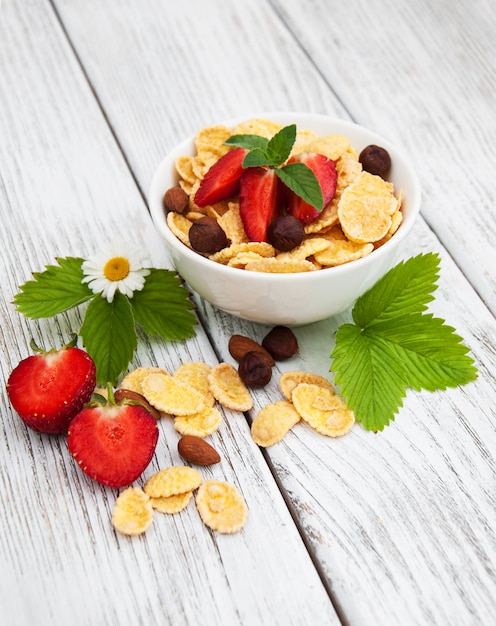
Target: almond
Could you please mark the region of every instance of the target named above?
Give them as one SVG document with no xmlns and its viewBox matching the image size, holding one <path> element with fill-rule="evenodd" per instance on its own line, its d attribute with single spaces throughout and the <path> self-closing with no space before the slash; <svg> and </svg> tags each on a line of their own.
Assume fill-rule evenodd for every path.
<svg viewBox="0 0 496 626">
<path fill-rule="evenodd" d="M 228 346 L 228 349 L 232 357 L 239 362 L 246 353 L 256 351 L 264 353 L 266 355 L 267 361 L 270 365 L 272 367 L 275 363 L 273 358 L 265 348 L 251 338 L 241 335 L 236 334 L 231 336 Z"/>
<path fill-rule="evenodd" d="M 215 464 L 220 462 L 221 458 L 217 451 L 208 443 L 206 441 L 199 437 L 191 435 L 184 435 L 178 442 L 178 452 L 186 461 L 203 466 Z"/>
</svg>

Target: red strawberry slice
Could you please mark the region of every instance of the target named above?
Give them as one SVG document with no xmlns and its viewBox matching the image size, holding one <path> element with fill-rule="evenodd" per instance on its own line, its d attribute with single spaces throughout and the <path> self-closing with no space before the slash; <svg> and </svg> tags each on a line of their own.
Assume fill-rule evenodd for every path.
<svg viewBox="0 0 496 626">
<path fill-rule="evenodd" d="M 206 173 L 195 195 L 194 201 L 198 207 L 205 207 L 230 198 L 238 193 L 240 178 L 243 172 L 242 164 L 245 156 L 248 151 L 242 148 L 237 148 L 228 152 L 219 159 Z"/>
<path fill-rule="evenodd" d="M 278 215 L 280 208 L 280 189 L 279 180 L 273 169 L 265 169 L 261 167 L 253 167 L 245 170 L 240 180 L 239 199 L 240 214 L 247 236 L 251 241 L 266 242 L 268 228 Z"/>
<path fill-rule="evenodd" d="M 337 183 L 337 173 L 334 161 L 321 154 L 311 153 L 303 153 L 289 159 L 288 163 L 297 162 L 301 162 L 307 165 L 314 173 L 320 184 L 324 201 L 323 206 L 326 207 L 335 195 Z M 292 215 L 297 218 L 303 223 L 309 223 L 316 219 L 320 214 L 314 207 L 292 192 L 290 191 L 287 211 Z"/>
<path fill-rule="evenodd" d="M 143 406 L 137 405 L 107 403 L 109 404 L 83 409 L 71 422 L 68 433 L 67 440 L 69 450 L 83 471 L 93 480 L 110 487 L 119 488 L 129 485 L 139 477 L 150 463 L 156 447 L 159 433 L 156 421 Z"/>
<path fill-rule="evenodd" d="M 59 350 L 53 349 L 47 352 L 34 347 L 39 353 L 28 357 L 20 362 L 10 375 L 7 384 L 7 391 L 12 405 L 26 425 L 36 431 L 51 434 L 65 433 L 71 420 L 90 399 L 96 384 L 96 364 L 86 352 L 76 347 L 67 346 Z"/>
</svg>

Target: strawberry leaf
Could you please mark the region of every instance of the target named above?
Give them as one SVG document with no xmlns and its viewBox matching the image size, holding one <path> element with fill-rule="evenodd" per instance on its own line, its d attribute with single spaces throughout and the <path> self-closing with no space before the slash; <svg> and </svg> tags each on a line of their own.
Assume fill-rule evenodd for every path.
<svg viewBox="0 0 496 626">
<path fill-rule="evenodd" d="M 95 362 L 97 373 L 97 384 L 101 386 L 110 382 L 115 384 L 119 375 L 125 370 L 132 359 L 137 346 L 137 339 L 133 314 L 129 299 L 118 292 L 110 304 L 104 297 L 95 297 L 89 304 L 79 333 L 82 338 L 86 349 Z"/>
<path fill-rule="evenodd" d="M 310 168 L 302 163 L 297 162 L 291 163 L 275 170 L 277 175 L 285 185 L 309 204 L 319 211 L 323 210 L 323 197 L 321 188 L 318 179 Z"/>
<path fill-rule="evenodd" d="M 83 259 L 72 257 L 57 258 L 58 265 L 48 265 L 43 272 L 33 272 L 33 280 L 28 281 L 20 287 L 20 292 L 15 295 L 13 302 L 19 312 L 32 319 L 45 318 L 61 313 L 94 297 L 93 293 L 86 284 L 82 284 L 83 273 L 81 267 Z"/>
<path fill-rule="evenodd" d="M 136 323 L 140 324 L 147 333 L 158 335 L 169 340 L 181 340 L 193 336 L 195 332 L 196 316 L 191 311 L 194 306 L 189 297 L 189 292 L 184 288 L 175 272 L 161 269 L 151 269 L 142 290 L 134 292 L 133 297 L 130 301 Z"/>
<path fill-rule="evenodd" d="M 402 403 L 408 389 L 434 391 L 465 384 L 476 379 L 477 370 L 461 337 L 443 320 L 424 312 L 436 286 L 439 269 L 439 256 L 431 253 L 419 255 L 399 264 L 391 270 L 355 303 L 352 314 L 355 324 L 344 324 L 337 330 L 335 347 L 331 355 L 332 361 L 331 369 L 349 406 L 367 430 L 382 430 L 394 417 Z"/>
</svg>

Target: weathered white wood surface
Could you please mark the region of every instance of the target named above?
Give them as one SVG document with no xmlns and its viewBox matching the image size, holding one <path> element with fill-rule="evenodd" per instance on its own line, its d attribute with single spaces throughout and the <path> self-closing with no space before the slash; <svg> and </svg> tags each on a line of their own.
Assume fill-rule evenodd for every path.
<svg viewBox="0 0 496 626">
<path fill-rule="evenodd" d="M 305 110 L 345 117 L 372 127 L 405 148 L 416 164 L 424 189 L 423 220 L 418 223 L 404 257 L 429 249 L 442 253 L 442 277 L 433 310 L 454 325 L 470 346 L 481 370 L 477 383 L 440 394 L 410 394 L 394 425 L 375 436 L 357 426 L 349 436 L 332 442 L 300 426 L 264 455 L 277 478 L 345 624 L 491 624 L 496 616 L 495 452 L 495 339 L 494 205 L 490 169 L 495 160 L 493 34 L 496 23 L 496 8 L 488 2 L 296 2 L 186 0 L 180 4 L 157 0 L 111 2 L 59 0 L 20 3 L 4 1 L 1 8 L 0 67 L 0 141 L 2 236 L 2 376 L 26 353 L 30 333 L 57 341 L 75 320 L 65 316 L 58 325 L 25 323 L 8 304 L 20 281 L 58 254 L 85 254 L 114 230 L 132 233 L 149 245 L 155 264 L 166 263 L 165 252 L 152 230 L 139 189 L 145 197 L 153 171 L 166 150 L 206 123 L 265 110 Z M 236 415 L 217 440 L 229 460 L 220 470 L 240 484 L 250 506 L 250 524 L 242 535 L 226 539 L 208 535 L 194 514 L 162 522 L 142 540 L 124 541 L 111 532 L 108 519 L 115 494 L 84 481 L 70 463 L 62 443 L 28 433 L 18 424 L 2 394 L 2 587 L 0 601 L 17 612 L 14 623 L 26 624 L 34 613 L 47 623 L 64 623 L 74 602 L 75 623 L 164 623 L 194 623 L 203 612 L 209 623 L 338 623 L 261 455 L 251 443 L 246 424 Z M 350 313 L 297 330 L 302 353 L 280 369 L 300 368 L 327 374 L 335 329 Z M 266 328 L 237 320 L 200 303 L 200 313 L 218 357 L 228 360 L 227 339 L 234 331 L 261 338 Z M 170 368 L 185 358 L 216 358 L 201 328 L 196 339 L 180 347 L 144 342 L 136 362 L 158 362 Z M 154 467 L 176 460 L 173 434 L 165 427 Z M 256 395 L 256 410 L 279 395 L 275 381 Z"/>
<path fill-rule="evenodd" d="M 64 344 L 79 323 L 76 314 L 65 315 L 55 322 L 30 323 L 17 314 L 10 303 L 19 285 L 57 256 L 86 254 L 118 231 L 147 245 L 156 267 L 166 263 L 165 252 L 151 224 L 145 204 L 48 2 L 3 3 L 0 39 L 1 97 L 0 101 L 1 225 L 0 266 L 2 281 L 1 315 L 2 371 L 0 458 L 1 467 L 0 612 L 2 625 L 187 624 L 197 623 L 254 624 L 269 622 L 300 624 L 307 618 L 332 625 L 339 623 L 327 594 L 260 450 L 253 444 L 246 421 L 242 414 L 226 413 L 226 423 L 213 438 L 225 462 L 202 472 L 205 477 L 226 478 L 240 487 L 251 513 L 245 529 L 234 536 L 221 536 L 207 530 L 193 505 L 178 516 L 158 516 L 151 530 L 135 540 L 117 535 L 109 522 L 116 493 L 87 479 L 69 456 L 64 439 L 42 436 L 27 431 L 9 406 L 5 391 L 6 376 L 19 360 L 29 354 L 29 338 L 32 333 L 40 344 Z M 176 345 L 144 340 L 135 363 L 158 364 L 173 371 L 184 360 L 204 360 L 214 365 L 216 358 L 204 332 L 199 327 L 196 339 Z M 143 477 L 181 460 L 176 450 L 177 434 L 164 419 L 154 462 Z"/>
</svg>

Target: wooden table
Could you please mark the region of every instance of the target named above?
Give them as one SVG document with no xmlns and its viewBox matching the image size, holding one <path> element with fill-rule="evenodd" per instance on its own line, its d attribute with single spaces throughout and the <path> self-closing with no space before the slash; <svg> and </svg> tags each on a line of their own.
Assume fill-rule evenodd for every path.
<svg viewBox="0 0 496 626">
<path fill-rule="evenodd" d="M 0 5 L 0 327 L 2 380 L 0 446 L 1 475 L 0 610 L 2 626 L 34 625 L 213 624 L 307 624 L 464 626 L 496 623 L 496 351 L 495 192 L 496 137 L 495 4 L 487 0 L 389 0 L 350 2 L 279 0 L 108 0 L 3 0 Z M 26 429 L 9 405 L 4 383 L 13 367 L 30 352 L 29 341 L 61 345 L 80 322 L 78 311 L 35 323 L 18 314 L 11 302 L 20 285 L 59 256 L 88 256 L 117 234 L 145 244 L 156 267 L 171 267 L 163 244 L 147 212 L 147 193 L 154 169 L 170 148 L 206 124 L 265 111 L 309 111 L 349 119 L 378 131 L 410 155 L 423 187 L 422 214 L 403 256 L 434 250 L 441 255 L 441 276 L 432 309 L 462 334 L 480 370 L 477 382 L 440 393 L 410 393 L 394 423 L 380 434 L 369 433 L 357 424 L 348 436 L 332 441 L 303 427 L 294 429 L 282 442 L 264 451 L 252 442 L 248 421 L 240 413 L 225 411 L 225 425 L 211 437 L 224 461 L 203 474 L 235 482 L 249 505 L 249 518 L 244 530 L 230 537 L 211 532 L 202 523 L 193 505 L 177 516 L 162 516 L 143 536 L 131 538 L 116 534 L 109 521 L 117 493 L 87 479 L 70 457 L 63 437 L 42 436 Z M 226 346 L 231 333 L 242 333 L 260 340 L 267 328 L 228 316 L 199 301 L 197 336 L 180 344 L 142 338 L 133 365 L 158 365 L 172 370 L 185 360 L 232 361 Z M 296 330 L 301 354 L 278 367 L 328 374 L 335 330 L 350 312 Z M 181 460 L 176 450 L 177 434 L 167 420 L 161 420 L 158 450 L 146 475 Z M 255 412 L 278 395 L 276 382 L 255 393 Z"/>
</svg>

